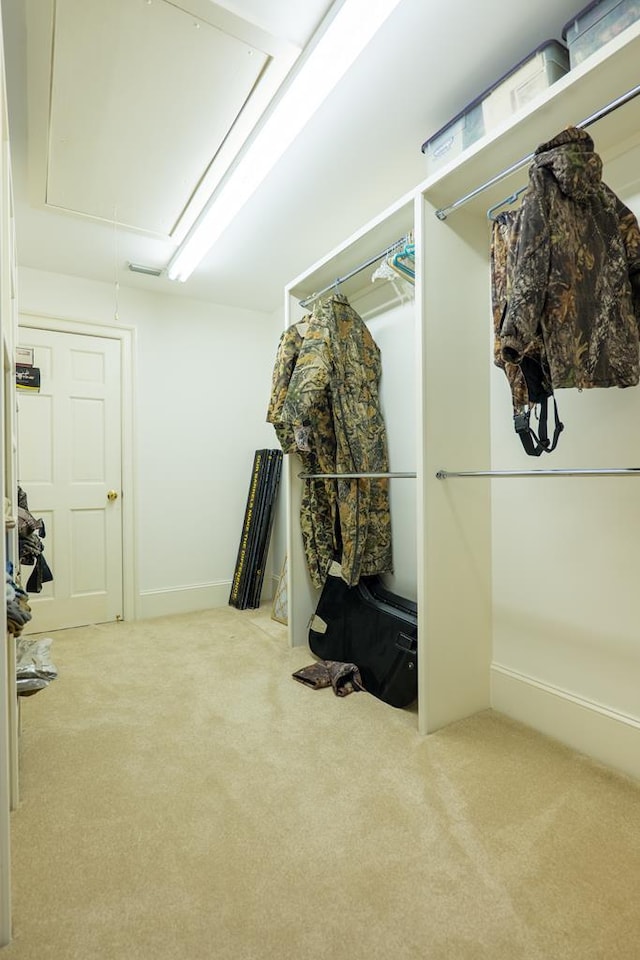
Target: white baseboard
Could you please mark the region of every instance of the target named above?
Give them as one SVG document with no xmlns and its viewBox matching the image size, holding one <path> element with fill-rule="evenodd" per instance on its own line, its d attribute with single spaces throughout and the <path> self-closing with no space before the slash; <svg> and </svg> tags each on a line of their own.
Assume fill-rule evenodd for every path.
<svg viewBox="0 0 640 960">
<path fill-rule="evenodd" d="M 176 614 L 182 614 L 228 605 L 231 588 L 231 580 L 214 583 L 201 584 L 141 592 L 138 599 L 137 608 L 137 619 L 144 619 Z"/>
<path fill-rule="evenodd" d="M 491 704 L 492 708 L 539 731 L 604 764 L 640 781 L 640 721 L 595 703 L 513 671 L 494 663 L 491 668 Z"/>
</svg>

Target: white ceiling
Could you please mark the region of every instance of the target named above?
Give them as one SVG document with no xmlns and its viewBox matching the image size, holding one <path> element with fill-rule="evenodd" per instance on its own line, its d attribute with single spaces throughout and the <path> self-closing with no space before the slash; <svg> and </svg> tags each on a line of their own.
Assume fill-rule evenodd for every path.
<svg viewBox="0 0 640 960">
<path fill-rule="evenodd" d="M 55 29 L 52 62 L 45 90 L 49 91 L 45 182 L 47 206 L 108 221 L 161 236 L 171 235 L 197 184 L 221 148 L 268 63 L 268 55 L 255 46 L 168 3 L 133 3 L 121 0 L 57 0 L 55 11 Z M 212 110 L 211 91 L 221 91 Z M 96 22 L 100 17 L 100 43 L 96 43 Z"/>
<path fill-rule="evenodd" d="M 329 0 L 55 0 L 37 0 L 2 0 L 5 37 L 19 264 L 26 266 L 244 307 L 273 310 L 282 302 L 282 286 L 427 176 L 421 144 L 459 110 L 547 38 L 560 38 L 563 25 L 577 10 L 575 0 L 536 0 L 535 4 L 505 0 L 401 0 L 399 7 L 188 281 L 182 284 L 130 272 L 128 262 L 164 267 L 177 245 L 168 236 L 201 179 L 213 174 L 224 150 L 238 147 L 273 90 L 327 12 Z"/>
</svg>

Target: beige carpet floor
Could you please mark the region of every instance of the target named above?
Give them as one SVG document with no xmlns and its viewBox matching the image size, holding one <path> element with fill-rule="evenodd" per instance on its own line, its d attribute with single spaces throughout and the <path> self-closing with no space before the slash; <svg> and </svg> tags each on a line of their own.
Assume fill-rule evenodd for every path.
<svg viewBox="0 0 640 960">
<path fill-rule="evenodd" d="M 415 712 L 396 710 L 361 692 L 340 700 L 328 689 L 314 692 L 291 680 L 291 671 L 312 661 L 307 648 L 288 649 L 284 627 L 269 618 L 269 610 L 240 612 L 231 607 L 187 616 L 69 630 L 55 634 L 51 653 L 61 675 L 49 688 L 22 702 L 21 805 L 12 816 L 14 942 L 1 952 L 9 960 L 366 960 L 632 960 L 640 958 L 640 786 L 489 710 L 426 738 L 418 736 Z"/>
</svg>

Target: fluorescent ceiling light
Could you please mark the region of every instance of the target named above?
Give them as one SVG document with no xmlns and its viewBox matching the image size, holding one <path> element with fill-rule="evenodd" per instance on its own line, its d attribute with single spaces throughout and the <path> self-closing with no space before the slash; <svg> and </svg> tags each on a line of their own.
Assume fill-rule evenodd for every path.
<svg viewBox="0 0 640 960">
<path fill-rule="evenodd" d="M 401 0 L 345 0 L 297 70 L 294 77 L 220 189 L 216 191 L 189 233 L 170 261 L 167 270 L 170 279 L 185 281 L 230 223 L 367 45 Z"/>
</svg>

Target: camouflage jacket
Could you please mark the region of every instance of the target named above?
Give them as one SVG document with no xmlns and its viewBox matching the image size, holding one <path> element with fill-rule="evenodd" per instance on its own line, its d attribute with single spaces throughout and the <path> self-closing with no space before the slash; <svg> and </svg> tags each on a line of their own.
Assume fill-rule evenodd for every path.
<svg viewBox="0 0 640 960">
<path fill-rule="evenodd" d="M 521 412 L 529 403 L 527 386 L 520 365 L 505 360 L 502 355 L 501 329 L 509 300 L 513 269 L 518 212 L 509 210 L 499 214 L 492 223 L 490 258 L 491 300 L 494 335 L 494 364 L 503 370 L 510 387 L 514 414 Z"/>
<path fill-rule="evenodd" d="M 281 415 L 286 398 L 289 385 L 304 338 L 301 329 L 304 323 L 308 323 L 308 319 L 292 325 L 284 331 L 280 338 L 273 370 L 271 395 L 267 412 L 267 421 L 273 424 L 279 442 L 284 453 L 296 452 L 297 448 L 295 438 L 294 429 L 291 424 L 282 422 Z"/>
<path fill-rule="evenodd" d="M 291 325 L 281 336 L 273 370 L 271 395 L 266 419 L 273 424 L 283 452 L 298 455 L 304 473 L 335 472 L 335 439 L 328 391 L 319 397 L 314 412 L 314 431 L 324 439 L 324 443 L 315 442 L 308 431 L 308 442 L 301 448 L 296 441 L 296 424 L 282 420 L 285 401 L 304 339 L 302 331 L 311 318 L 307 317 L 300 323 Z M 305 559 L 312 583 L 318 588 L 322 587 L 329 567 L 335 558 L 338 548 L 336 537 L 338 526 L 337 492 L 335 481 L 303 480 L 300 510 L 300 523 Z"/>
<path fill-rule="evenodd" d="M 594 151 L 592 138 L 583 130 L 568 128 L 549 142 L 537 147 L 529 173 L 530 183 L 519 212 L 518 235 L 509 300 L 500 333 L 502 360 L 517 363 L 539 348 L 539 335 L 543 337 L 553 388 L 626 387 L 640 382 L 639 328 L 640 314 L 640 231 L 635 216 L 601 180 L 602 162 Z"/>
<path fill-rule="evenodd" d="M 295 436 L 303 435 L 307 445 L 307 459 L 318 464 L 321 473 L 388 472 L 386 431 L 379 401 L 378 389 L 381 372 L 380 352 L 366 325 L 343 296 L 335 296 L 316 305 L 298 355 L 279 414 L 280 423 L 292 427 Z M 336 542 L 344 580 L 353 586 L 363 576 L 392 570 L 391 529 L 387 479 L 354 479 L 331 481 L 337 502 Z"/>
</svg>

